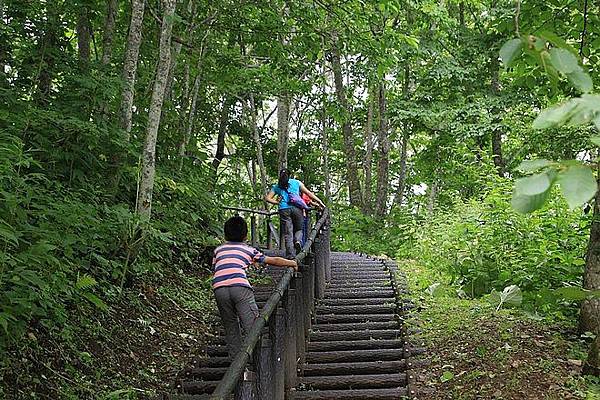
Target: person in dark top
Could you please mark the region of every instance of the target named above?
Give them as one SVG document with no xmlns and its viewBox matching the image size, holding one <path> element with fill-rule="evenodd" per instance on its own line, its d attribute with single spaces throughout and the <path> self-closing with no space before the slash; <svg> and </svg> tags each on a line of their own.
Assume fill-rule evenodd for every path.
<svg viewBox="0 0 600 400">
<path fill-rule="evenodd" d="M 286 256 L 290 258 L 294 258 L 301 248 L 302 238 L 302 230 L 304 218 L 303 210 L 292 201 L 295 197 L 300 198 L 301 194 L 305 194 L 316 203 L 317 206 L 324 208 L 324 204 L 319 198 L 306 188 L 304 184 L 300 181 L 290 177 L 290 172 L 285 168 L 280 171 L 278 183 L 274 185 L 265 197 L 265 201 L 271 204 L 278 205 L 280 217 L 284 231 L 284 236 Z M 279 200 L 275 199 L 277 194 L 280 198 Z"/>
</svg>

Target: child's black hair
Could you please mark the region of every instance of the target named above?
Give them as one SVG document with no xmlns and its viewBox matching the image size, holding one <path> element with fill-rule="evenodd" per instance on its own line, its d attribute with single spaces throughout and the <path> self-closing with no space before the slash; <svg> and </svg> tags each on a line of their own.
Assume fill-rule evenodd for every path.
<svg viewBox="0 0 600 400">
<path fill-rule="evenodd" d="M 230 218 L 225 222 L 224 227 L 224 236 L 227 241 L 236 242 L 243 242 L 247 237 L 248 230 L 246 221 L 240 216 L 235 216 Z"/>
<path fill-rule="evenodd" d="M 280 170 L 278 182 L 278 186 L 283 190 L 287 190 L 289 186 L 290 173 L 288 169 L 284 168 Z"/>
</svg>

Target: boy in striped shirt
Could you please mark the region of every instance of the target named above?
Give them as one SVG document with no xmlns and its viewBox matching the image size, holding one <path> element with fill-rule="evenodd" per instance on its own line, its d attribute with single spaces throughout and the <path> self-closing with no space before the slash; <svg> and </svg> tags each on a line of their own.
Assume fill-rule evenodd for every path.
<svg viewBox="0 0 600 400">
<path fill-rule="evenodd" d="M 214 273 L 212 281 L 212 285 L 221 318 L 224 326 L 229 355 L 232 358 L 237 354 L 241 346 L 240 324 L 244 335 L 248 332 L 252 324 L 259 314 L 258 308 L 256 304 L 252 287 L 248 281 L 245 270 L 252 264 L 267 264 L 275 266 L 297 268 L 296 261 L 283 258 L 266 256 L 256 249 L 244 243 L 247 237 L 247 224 L 241 216 L 234 216 L 226 221 L 224 227 L 225 243 L 214 250 L 213 267 Z"/>
</svg>

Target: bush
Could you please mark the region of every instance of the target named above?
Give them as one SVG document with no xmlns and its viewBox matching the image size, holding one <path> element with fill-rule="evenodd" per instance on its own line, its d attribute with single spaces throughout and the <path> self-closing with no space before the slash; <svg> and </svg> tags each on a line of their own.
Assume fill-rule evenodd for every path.
<svg viewBox="0 0 600 400">
<path fill-rule="evenodd" d="M 510 206 L 511 183 L 505 182 L 497 185 L 483 200 L 459 201 L 449 210 L 438 213 L 418 230 L 417 244 L 412 253 L 413 258 L 427 267 L 449 274 L 452 283 L 459 285 L 469 296 L 476 297 L 489 292 L 493 289 L 500 290 L 512 284 L 518 285 L 524 292 L 534 292 L 543 289 L 562 287 L 567 282 L 580 285 L 583 271 L 585 249 L 589 232 L 589 218 L 579 209 L 569 211 L 559 196 L 551 196 L 552 200 L 544 209 L 529 215 L 517 214 Z"/>
</svg>

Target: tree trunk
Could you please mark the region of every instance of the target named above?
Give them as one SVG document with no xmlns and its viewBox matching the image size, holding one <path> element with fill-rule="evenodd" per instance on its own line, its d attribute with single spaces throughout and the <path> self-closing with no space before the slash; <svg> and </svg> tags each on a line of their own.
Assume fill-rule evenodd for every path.
<svg viewBox="0 0 600 400">
<path fill-rule="evenodd" d="M 37 79 L 36 101 L 39 103 L 46 103 L 49 99 L 51 92 L 52 82 L 54 75 L 55 55 L 61 50 L 57 49 L 59 42 L 58 38 L 62 36 L 62 31 L 60 27 L 57 9 L 57 5 L 55 1 L 48 1 L 46 4 L 46 22 L 44 26 L 44 33 L 41 39 L 39 51 L 41 55 L 40 63 L 40 70 Z"/>
<path fill-rule="evenodd" d="M 351 111 L 346 96 L 343 80 L 340 57 L 340 52 L 338 46 L 338 40 L 334 33 L 331 51 L 332 68 L 333 72 L 336 95 L 339 103 L 343 111 L 342 129 L 346 164 L 346 176 L 348 184 L 350 204 L 358 208 L 362 208 L 361 190 L 360 183 L 358 176 L 358 170 L 356 158 L 356 153 L 354 145 L 353 129 L 351 123 Z"/>
<path fill-rule="evenodd" d="M 117 17 L 118 7 L 118 0 L 107 0 L 107 12 L 105 20 L 103 36 L 103 44 L 101 64 L 108 65 L 110 62 L 112 56 L 114 37 L 115 22 Z"/>
<path fill-rule="evenodd" d="M 289 95 L 280 95 L 277 99 L 277 128 L 278 138 L 277 142 L 278 160 L 278 170 L 288 167 L 288 156 L 289 134 L 290 101 Z"/>
<path fill-rule="evenodd" d="M 505 164 L 502 153 L 502 143 L 501 139 L 502 131 L 500 127 L 502 119 L 500 115 L 500 111 L 497 107 L 493 107 L 491 111 L 493 114 L 492 148 L 492 157 L 497 170 L 500 177 L 504 177 Z M 498 96 L 500 92 L 499 73 L 499 64 L 497 55 L 495 53 L 491 58 L 492 77 L 491 82 L 491 89 L 494 96 Z"/>
<path fill-rule="evenodd" d="M 407 149 L 409 137 L 409 133 L 407 129 L 407 124 L 404 124 L 404 131 L 401 140 L 400 168 L 397 191 L 395 196 L 394 205 L 401 206 L 403 201 L 406 182 L 407 168 Z"/>
<path fill-rule="evenodd" d="M 596 194 L 594 205 L 593 218 L 586 255 L 586 260 L 583 283 L 583 288 L 590 290 L 600 290 L 600 190 Z M 579 324 L 579 328 L 580 332 L 592 332 L 597 335 L 597 339 L 600 337 L 600 299 L 584 300 L 581 305 Z M 600 371 L 600 361 L 598 353 L 598 342 L 596 340 L 590 352 L 586 368 L 591 371 Z"/>
<path fill-rule="evenodd" d="M 9 60 L 8 55 L 10 52 L 9 39 L 6 33 L 6 28 L 4 18 L 4 9 L 5 7 L 4 0 L 0 0 L 0 87 L 5 87 L 8 85 L 7 78 L 5 71 L 5 66 L 8 60 Z"/>
<path fill-rule="evenodd" d="M 431 185 L 429 189 L 428 203 L 427 208 L 429 217 L 430 215 L 432 217 L 435 206 L 437 196 L 438 186 L 438 180 L 436 179 Z"/>
<path fill-rule="evenodd" d="M 218 168 L 220 164 L 224 157 L 225 144 L 225 140 L 228 124 L 229 113 L 231 102 L 229 98 L 225 97 L 223 101 L 219 122 L 219 126 L 215 156 L 212 163 L 214 175 L 214 182 L 216 182 Z"/>
<path fill-rule="evenodd" d="M 364 164 L 364 179 L 363 212 L 366 214 L 372 214 L 372 168 L 373 138 L 372 131 L 374 108 L 374 98 L 370 92 L 367 102 L 368 100 L 367 116 L 365 128 L 365 140 L 366 148 Z"/>
<path fill-rule="evenodd" d="M 260 134 L 257 124 L 257 110 L 253 94 L 250 94 L 249 101 L 249 109 L 251 120 L 253 136 L 256 148 L 258 165 L 259 167 L 261 183 L 261 187 L 260 191 L 263 195 L 266 194 L 267 184 L 267 175 L 265 166 L 263 158 L 263 150 L 261 141 Z"/>
<path fill-rule="evenodd" d="M 389 156 L 390 146 L 388 132 L 387 107 L 385 85 L 384 81 L 381 81 L 379 88 L 378 102 L 379 108 L 379 119 L 378 142 L 379 157 L 378 161 L 377 182 L 376 215 L 380 217 L 386 216 L 387 209 L 389 178 Z"/>
<path fill-rule="evenodd" d="M 131 20 L 129 30 L 126 48 L 123 66 L 123 77 L 124 85 L 120 109 L 121 128 L 125 131 L 124 139 L 129 141 L 132 124 L 132 110 L 134 95 L 134 90 L 139 53 L 139 50 L 142 38 L 142 25 L 144 13 L 145 0 L 132 0 Z"/>
<path fill-rule="evenodd" d="M 164 12 L 161 27 L 161 31 L 159 49 L 159 60 L 149 109 L 147 130 L 142 157 L 142 171 L 137 202 L 137 213 L 145 219 L 149 219 L 151 214 L 152 198 L 155 173 L 155 152 L 158 130 L 160 123 L 162 108 L 170 64 L 171 48 L 171 39 L 176 0 L 163 0 Z"/>
<path fill-rule="evenodd" d="M 197 102 L 201 79 L 201 59 L 198 62 L 197 74 L 194 80 L 194 86 L 193 84 L 191 103 L 189 107 L 188 116 L 185 130 L 184 135 L 179 147 L 179 156 L 181 157 L 180 166 L 180 170 L 183 164 L 183 157 L 185 156 L 194 125 L 195 114 L 196 110 Z"/>
<path fill-rule="evenodd" d="M 588 357 L 583 369 L 583 373 L 596 376 L 596 377 L 600 377 L 600 335 L 597 335 L 595 339 L 589 352 Z"/>
<path fill-rule="evenodd" d="M 87 6 L 81 5 L 78 11 L 78 16 L 76 28 L 78 44 L 78 55 L 81 67 L 85 68 L 89 65 L 90 57 L 90 48 L 92 30 L 89 10 Z"/>
<path fill-rule="evenodd" d="M 330 182 L 329 159 L 328 155 L 329 151 L 328 123 L 328 119 L 325 106 L 326 96 L 325 83 L 323 83 L 322 92 L 322 105 L 321 116 L 322 132 L 321 130 L 322 138 L 322 155 L 324 184 L 325 194 L 326 199 L 331 200 L 331 186 Z M 325 67 L 323 64 L 323 73 L 325 76 Z"/>
</svg>

